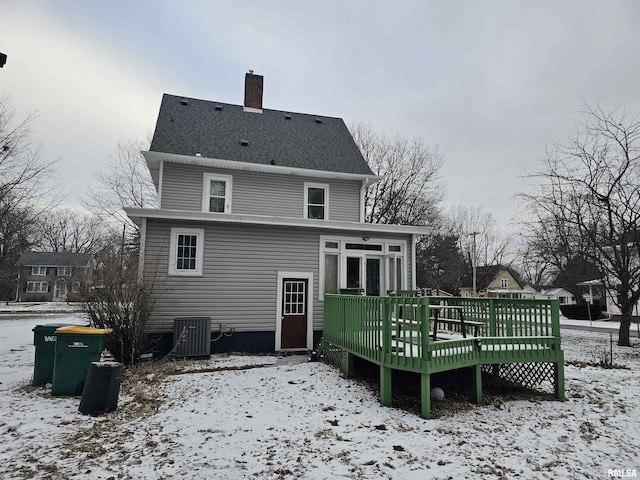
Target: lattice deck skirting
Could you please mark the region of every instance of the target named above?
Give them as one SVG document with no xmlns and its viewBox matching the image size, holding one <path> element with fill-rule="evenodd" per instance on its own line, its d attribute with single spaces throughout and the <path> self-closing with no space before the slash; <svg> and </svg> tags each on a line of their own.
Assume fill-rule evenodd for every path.
<svg viewBox="0 0 640 480">
<path fill-rule="evenodd" d="M 527 362 L 517 363 L 512 363 L 479 364 L 471 367 L 474 379 L 474 395 L 476 403 L 482 403 L 482 374 L 493 375 L 508 383 L 533 390 L 554 392 L 557 398 L 564 398 L 564 386 L 562 362 Z M 316 353 L 318 359 L 328 364 L 338 367 L 348 377 L 353 374 L 353 356 L 361 356 L 322 339 Z M 423 417 L 428 418 L 430 414 L 430 373 L 423 373 L 421 379 L 422 387 Z M 381 367 L 381 397 L 383 404 L 390 405 L 390 369 Z M 385 382 L 389 384 L 386 391 L 383 386 Z M 451 370 L 460 368 L 452 365 Z"/>
<path fill-rule="evenodd" d="M 512 384 L 535 390 L 554 391 L 554 378 L 555 376 L 554 363 L 546 362 L 530 362 L 528 363 L 515 363 L 495 365 L 482 365 L 482 371 L 489 374 L 496 375 L 501 379 Z"/>
</svg>

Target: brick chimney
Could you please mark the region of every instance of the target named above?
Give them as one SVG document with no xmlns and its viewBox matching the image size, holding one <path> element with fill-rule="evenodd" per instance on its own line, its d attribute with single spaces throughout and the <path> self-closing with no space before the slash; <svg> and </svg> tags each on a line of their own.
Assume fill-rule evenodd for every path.
<svg viewBox="0 0 640 480">
<path fill-rule="evenodd" d="M 253 70 L 249 70 L 249 72 L 245 74 L 245 93 L 244 106 L 246 110 L 248 108 L 253 109 L 262 110 L 263 86 L 263 76 L 253 74 Z"/>
</svg>

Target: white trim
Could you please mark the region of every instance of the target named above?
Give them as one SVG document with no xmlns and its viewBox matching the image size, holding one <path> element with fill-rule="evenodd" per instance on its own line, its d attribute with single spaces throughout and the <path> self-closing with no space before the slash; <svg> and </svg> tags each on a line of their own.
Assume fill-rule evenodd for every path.
<svg viewBox="0 0 640 480">
<path fill-rule="evenodd" d="M 382 179 L 384 177 L 373 175 L 326 171 L 266 164 L 252 163 L 228 160 L 167 153 L 150 151 L 143 151 L 142 153 L 150 170 L 158 168 L 159 162 L 166 161 L 179 164 L 197 165 L 206 167 L 221 168 L 226 169 L 279 174 L 317 178 L 369 181 L 369 185 Z"/>
<path fill-rule="evenodd" d="M 34 276 L 46 276 L 47 274 L 47 267 L 45 266 L 31 266 L 31 275 Z M 34 273 L 34 269 L 38 269 L 37 272 L 39 273 Z M 42 268 L 43 270 L 44 268 L 44 273 L 40 273 Z"/>
<path fill-rule="evenodd" d="M 202 276 L 203 272 L 204 233 L 204 229 L 182 228 L 171 228 L 170 239 L 170 248 L 168 258 L 168 276 Z M 193 235 L 197 236 L 196 251 L 196 268 L 193 270 L 176 269 L 177 243 L 177 239 L 178 235 Z"/>
<path fill-rule="evenodd" d="M 277 293 L 275 342 L 275 350 L 279 351 L 283 350 L 281 346 L 282 324 L 282 301 L 283 291 L 282 286 L 284 278 L 289 278 L 304 279 L 308 280 L 307 303 L 307 329 L 306 350 L 313 350 L 313 301 L 314 297 L 313 293 L 314 285 L 312 272 L 303 272 L 277 271 Z M 286 349 L 287 351 L 292 350 L 300 350 L 298 349 Z"/>
<path fill-rule="evenodd" d="M 158 182 L 157 195 L 157 203 L 158 207 L 161 207 L 162 196 L 163 188 L 162 188 L 164 173 L 164 162 L 165 161 L 161 160 L 159 166 Z"/>
<path fill-rule="evenodd" d="M 310 219 L 313 220 L 318 220 L 325 221 L 329 220 L 329 184 L 324 184 L 309 182 L 304 182 L 304 186 L 303 219 L 309 219 L 308 214 L 308 192 L 310 188 L 320 189 L 324 189 L 324 219 Z"/>
<path fill-rule="evenodd" d="M 389 284 L 387 259 L 401 257 L 403 261 L 402 289 L 405 289 L 408 274 L 407 241 L 400 239 L 378 238 L 370 238 L 365 241 L 361 237 L 326 235 L 319 235 L 319 266 L 318 301 L 324 301 L 324 257 L 326 253 L 332 253 L 338 255 L 338 289 L 347 287 L 346 269 L 347 257 L 357 257 L 361 259 L 361 282 L 366 289 L 366 278 L 365 273 L 366 265 L 363 261 L 368 258 L 381 258 L 381 270 L 380 274 L 381 280 L 381 296 L 385 296 Z M 346 243 L 382 245 L 382 250 L 366 250 L 346 249 Z M 401 252 L 390 252 L 388 248 L 393 245 L 401 245 Z M 325 242 L 334 242 L 338 243 L 338 248 L 325 248 Z"/>
<path fill-rule="evenodd" d="M 340 230 L 367 233 L 392 234 L 406 234 L 427 235 L 432 233 L 432 229 L 428 227 L 401 225 L 373 224 L 368 223 L 350 222 L 324 221 L 320 222 L 316 220 L 254 215 L 241 215 L 237 214 L 213 215 L 211 213 L 164 209 L 150 209 L 124 208 L 125 212 L 134 221 L 144 218 L 171 220 L 179 220 L 212 223 L 221 223 L 255 225 L 263 225 L 308 228 L 339 231 Z"/>
<path fill-rule="evenodd" d="M 411 285 L 411 289 L 416 289 L 417 279 L 416 271 L 417 267 L 416 254 L 417 236 L 412 234 L 411 245 L 411 252 L 412 266 Z"/>
<path fill-rule="evenodd" d="M 203 175 L 202 204 L 202 211 L 208 213 L 221 213 L 228 214 L 232 212 L 232 176 L 230 175 L 221 174 L 204 172 Z M 222 181 L 225 182 L 225 199 L 224 212 L 209 212 L 210 186 L 212 180 Z"/>
<path fill-rule="evenodd" d="M 56 268 L 56 276 L 59 277 L 65 277 L 72 276 L 72 266 L 59 266 L 57 267 Z"/>
<path fill-rule="evenodd" d="M 49 293 L 49 282 L 43 281 L 27 281 L 26 289 L 26 293 Z M 30 290 L 29 287 L 30 285 L 35 287 L 35 285 L 39 285 L 39 289 L 35 290 Z M 42 290 L 42 285 L 46 286 L 44 290 Z"/>
<path fill-rule="evenodd" d="M 252 107 L 243 106 L 243 110 L 244 112 L 257 113 L 263 113 L 263 110 L 261 109 L 256 108 Z"/>
<path fill-rule="evenodd" d="M 55 299 L 58 299 L 64 296 L 68 295 L 68 285 L 67 283 L 64 279 L 60 278 L 54 282 L 53 292 L 53 296 L 51 296 Z M 63 290 L 62 292 L 61 294 L 61 290 Z"/>
<path fill-rule="evenodd" d="M 365 219 L 366 210 L 365 209 L 365 199 L 366 189 L 368 188 L 368 184 L 366 180 L 363 180 L 362 183 L 360 190 L 360 209 L 359 207 L 360 222 L 364 223 Z"/>
</svg>

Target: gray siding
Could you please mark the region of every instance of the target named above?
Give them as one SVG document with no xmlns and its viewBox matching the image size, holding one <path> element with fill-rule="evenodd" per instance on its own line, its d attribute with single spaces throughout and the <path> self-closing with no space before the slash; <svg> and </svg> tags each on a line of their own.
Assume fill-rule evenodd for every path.
<svg viewBox="0 0 640 480">
<path fill-rule="evenodd" d="M 149 327 L 151 331 L 171 331 L 175 316 L 208 316 L 212 318 L 213 330 L 220 324 L 226 324 L 238 331 L 275 331 L 276 321 L 277 271 L 313 272 L 314 277 L 313 293 L 317 298 L 319 233 L 313 231 L 287 230 L 279 228 L 188 224 L 173 224 L 174 227 L 204 228 L 205 241 L 203 277 L 167 276 L 169 243 L 171 226 L 150 221 L 147 226 L 147 240 L 145 258 L 145 271 L 148 276 L 157 270 L 161 292 Z M 322 305 L 314 299 L 314 329 L 322 329 Z"/>
<path fill-rule="evenodd" d="M 178 223 L 169 224 L 155 220 L 149 220 L 147 224 L 147 237 L 145 253 L 145 274 L 148 280 L 155 276 L 160 292 L 154 313 L 148 327 L 151 332 L 172 332 L 174 318 L 181 316 L 207 316 L 212 318 L 212 331 L 219 331 L 218 324 L 225 324 L 239 332 L 264 331 L 275 331 L 276 326 L 277 278 L 278 271 L 312 272 L 313 276 L 314 330 L 323 330 L 323 302 L 318 300 L 319 250 L 319 237 L 329 233 L 319 230 L 262 226 Z M 171 227 L 204 229 L 204 257 L 202 277 L 167 276 Z M 363 232 L 335 232 L 335 235 L 346 237 L 363 237 Z M 377 238 L 410 240 L 408 235 L 381 235 Z M 407 257 L 409 267 L 408 278 L 411 274 L 410 241 Z"/>
<path fill-rule="evenodd" d="M 203 176 L 204 172 L 232 175 L 232 213 L 241 214 L 276 216 L 294 218 L 304 218 L 304 182 L 329 184 L 329 219 L 336 221 L 358 222 L 360 213 L 360 191 L 361 183 L 357 181 L 335 180 L 322 180 L 304 177 L 259 173 L 233 170 L 213 169 L 189 165 L 182 165 L 166 162 L 164 165 L 162 191 L 161 208 L 192 211 L 202 211 L 202 196 Z"/>
</svg>

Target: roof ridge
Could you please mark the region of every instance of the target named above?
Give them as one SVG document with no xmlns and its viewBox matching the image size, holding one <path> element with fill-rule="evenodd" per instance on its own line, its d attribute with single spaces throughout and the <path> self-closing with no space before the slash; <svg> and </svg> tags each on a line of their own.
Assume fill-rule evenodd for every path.
<svg viewBox="0 0 640 480">
<path fill-rule="evenodd" d="M 205 103 L 209 103 L 215 105 L 217 104 L 241 108 L 244 108 L 244 106 L 240 104 L 225 102 L 214 100 L 208 100 L 200 98 L 163 93 L 163 97 L 164 96 L 172 97 L 181 99 L 192 100 Z M 262 108 L 263 113 L 264 111 L 288 114 L 302 115 L 306 116 L 313 117 L 329 118 L 344 121 L 342 117 L 309 113 L 299 112 L 291 110 L 285 110 L 266 108 Z"/>
</svg>

